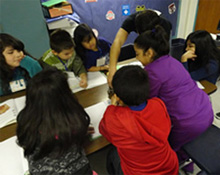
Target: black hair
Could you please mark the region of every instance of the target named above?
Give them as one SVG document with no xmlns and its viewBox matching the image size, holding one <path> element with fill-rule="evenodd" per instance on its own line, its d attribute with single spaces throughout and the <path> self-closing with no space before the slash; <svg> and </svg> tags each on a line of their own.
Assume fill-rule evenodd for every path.
<svg viewBox="0 0 220 175">
<path fill-rule="evenodd" d="M 157 13 L 152 10 L 145 10 L 141 12 L 135 17 L 135 24 L 137 32 L 138 33 L 140 34 L 148 30 L 152 30 L 156 25 L 160 24 L 160 18 Z"/>
<path fill-rule="evenodd" d="M 61 71 L 51 67 L 40 72 L 33 77 L 29 82 L 27 86 L 26 97 L 26 104 L 23 110 L 18 114 L 17 121 L 17 130 L 18 144 L 24 148 L 24 156 L 34 155 L 34 159 L 37 160 L 44 157 L 53 155 L 55 157 L 59 156 L 70 148 L 75 144 L 80 150 L 84 137 L 87 133 L 88 126 L 90 122 L 90 118 L 83 108 L 74 97 L 68 85 L 67 76 Z"/>
<path fill-rule="evenodd" d="M 72 38 L 70 34 L 66 31 L 61 29 L 58 29 L 54 31 L 50 34 L 50 45 L 51 49 L 58 53 L 62 52 L 63 50 L 67 50 L 73 48 L 74 48 L 74 43 Z"/>
<path fill-rule="evenodd" d="M 6 62 L 5 58 L 3 54 L 3 53 L 6 48 L 7 47 L 11 47 L 16 50 L 19 51 L 23 51 L 24 54 L 30 56 L 30 54 L 29 54 L 24 50 L 24 46 L 23 42 L 14 37 L 10 35 L 5 33 L 1 33 L 0 36 L 0 78 L 2 82 L 1 83 L 1 87 L 4 95 L 8 93 L 9 86 L 9 82 L 12 81 L 14 72 Z M 23 68 L 19 66 L 19 69 L 22 71 L 25 78 L 25 79 L 29 79 L 30 78 L 28 72 Z"/>
<path fill-rule="evenodd" d="M 94 33 L 92 29 L 87 24 L 83 23 L 81 24 L 79 24 L 74 31 L 74 39 L 76 46 L 76 50 L 77 54 L 81 57 L 84 62 L 85 62 L 85 51 L 86 49 L 82 46 L 82 42 L 88 42 L 94 37 L 96 40 L 97 45 L 98 43 L 98 42 L 97 38 Z"/>
<path fill-rule="evenodd" d="M 112 84 L 114 92 L 123 102 L 124 103 L 129 106 L 136 106 L 141 104 L 146 101 L 149 97 L 149 82 L 147 73 L 144 69 L 139 66 L 130 65 L 128 66 L 124 66 L 118 70 L 115 74 L 113 78 Z"/>
<path fill-rule="evenodd" d="M 151 48 L 154 50 L 155 54 L 153 60 L 155 60 L 164 55 L 170 54 L 169 53 L 169 44 L 167 39 L 167 35 L 165 31 L 161 26 L 157 25 L 156 27 L 151 30 L 146 31 L 140 35 L 135 39 L 134 43 L 137 48 L 142 49 L 144 53 L 150 48 Z"/>
<path fill-rule="evenodd" d="M 197 56 L 195 59 L 194 64 L 197 67 L 194 69 L 197 69 L 201 67 L 206 67 L 211 59 L 215 59 L 220 65 L 220 51 L 217 47 L 215 42 L 211 36 L 210 33 L 205 30 L 198 30 L 189 34 L 186 39 L 185 44 L 185 50 L 187 46 L 187 41 L 189 41 L 194 44 L 195 44 L 195 53 Z M 208 71 L 208 66 L 207 69 Z"/>
</svg>

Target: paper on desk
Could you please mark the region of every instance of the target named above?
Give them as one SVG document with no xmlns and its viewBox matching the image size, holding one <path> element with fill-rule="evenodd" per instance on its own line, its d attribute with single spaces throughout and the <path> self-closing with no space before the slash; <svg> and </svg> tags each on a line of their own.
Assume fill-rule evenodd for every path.
<svg viewBox="0 0 220 175">
<path fill-rule="evenodd" d="M 24 174 L 28 169 L 28 163 L 26 159 L 24 158 L 23 153 L 23 149 L 17 145 L 16 141 L 17 137 L 15 136 L 14 136 L 2 142 L 0 142 L 0 174 L 3 175 L 24 175 Z"/>
<path fill-rule="evenodd" d="M 144 67 L 140 61 L 133 61 L 135 62 L 126 63 L 128 64 L 117 65 L 117 69 L 119 69 L 124 66 L 132 65 L 136 65 L 141 67 L 144 68 Z"/>
<path fill-rule="evenodd" d="M 205 87 L 198 81 L 196 81 L 197 85 L 200 89 L 205 89 Z"/>
<path fill-rule="evenodd" d="M 85 110 L 90 117 L 90 122 L 94 128 L 96 133 L 92 134 L 92 138 L 94 139 L 102 135 L 100 134 L 99 129 L 99 124 L 107 107 L 110 103 L 110 100 L 106 100 L 106 101 L 101 102 L 86 108 L 85 109 Z"/>
<path fill-rule="evenodd" d="M 89 72 L 87 73 L 88 81 L 88 87 L 86 89 L 88 89 L 98 86 L 108 83 L 107 82 L 106 76 L 103 73 L 99 72 Z M 66 72 L 68 76 L 68 80 L 69 86 L 72 91 L 73 92 L 75 93 L 80 91 L 85 89 L 83 88 L 82 89 L 79 85 L 79 83 L 80 79 L 73 74 L 73 72 Z"/>
<path fill-rule="evenodd" d="M 10 107 L 5 113 L 1 114 L 0 115 L 0 128 L 1 128 L 8 125 L 12 123 L 15 123 L 16 122 L 16 118 L 19 112 L 24 108 L 25 104 L 25 96 L 23 96 L 18 98 L 6 100 L 5 102 L 1 103 L 1 105 L 6 104 Z"/>
</svg>

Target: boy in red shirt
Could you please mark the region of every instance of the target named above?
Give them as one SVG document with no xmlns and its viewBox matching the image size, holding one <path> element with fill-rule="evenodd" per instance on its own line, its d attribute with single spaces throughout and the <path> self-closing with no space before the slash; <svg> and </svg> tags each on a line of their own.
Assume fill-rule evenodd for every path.
<svg viewBox="0 0 220 175">
<path fill-rule="evenodd" d="M 120 158 L 121 169 L 122 169 L 124 175 L 157 175 L 159 174 L 174 175 L 178 174 L 178 160 L 175 152 L 171 148 L 168 141 L 168 137 L 171 129 L 171 121 L 164 103 L 158 98 L 149 99 L 149 85 L 147 73 L 140 66 L 124 66 L 116 72 L 113 78 L 112 86 L 115 94 L 111 98 L 112 105 L 109 106 L 106 111 L 103 118 L 100 123 L 99 128 L 101 134 L 116 147 Z"/>
</svg>

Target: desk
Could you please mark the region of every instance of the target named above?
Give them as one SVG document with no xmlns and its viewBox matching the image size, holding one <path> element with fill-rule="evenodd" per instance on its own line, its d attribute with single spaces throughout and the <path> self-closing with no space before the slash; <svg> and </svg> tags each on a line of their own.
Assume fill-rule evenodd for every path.
<svg viewBox="0 0 220 175">
<path fill-rule="evenodd" d="M 90 89 L 81 91 L 75 94 L 80 104 L 85 108 L 105 100 L 108 98 L 107 89 L 108 91 L 108 85 L 106 84 Z M 90 154 L 104 147 L 110 143 L 103 137 L 100 137 L 96 139 L 91 141 L 88 139 L 86 139 L 85 146 L 85 150 L 86 154 Z M 2 141 L 16 135 L 16 130 L 17 124 L 15 123 L 12 124 L 2 128 L 0 128 L 0 141 Z M 0 97 L 0 102 L 2 102 L 8 99 L 15 98 L 25 95 L 25 91 L 21 91 L 7 96 Z"/>
<path fill-rule="evenodd" d="M 108 98 L 107 89 L 108 91 L 108 86 L 109 85 L 106 84 L 90 89 L 78 92 L 75 94 L 80 104 L 85 108 L 105 100 Z M 100 137 L 96 139 L 91 141 L 88 139 L 86 140 L 85 147 L 86 154 L 90 154 L 104 147 L 110 143 L 103 137 Z M 16 123 L 15 123 L 0 129 L 0 141 L 2 141 L 15 135 L 16 133 Z M 208 94 L 210 94 L 216 91 L 217 87 L 213 84 L 205 80 L 203 80 L 199 82 L 205 87 L 204 91 Z M 25 90 L 21 92 L 15 93 L 7 96 L 1 97 L 0 98 L 0 103 L 8 99 L 12 98 L 16 98 L 25 95 Z M 121 64 L 126 64 L 136 60 L 137 59 L 131 59 L 118 63 Z"/>
</svg>

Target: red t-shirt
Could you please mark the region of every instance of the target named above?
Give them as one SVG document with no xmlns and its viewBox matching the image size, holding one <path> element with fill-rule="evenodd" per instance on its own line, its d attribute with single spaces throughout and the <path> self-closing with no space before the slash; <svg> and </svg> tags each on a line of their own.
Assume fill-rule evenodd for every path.
<svg viewBox="0 0 220 175">
<path fill-rule="evenodd" d="M 112 106 L 114 105 L 109 106 L 106 111 L 103 118 L 100 123 L 99 128 L 101 134 L 109 140 L 112 144 L 116 146 L 120 157 L 121 163 L 121 167 L 123 171 L 124 175 L 147 175 L 145 174 L 154 175 L 163 174 L 170 175 L 174 175 L 178 174 L 178 160 L 175 152 L 171 148 L 168 141 L 168 137 L 171 129 L 171 121 L 165 106 L 163 102 L 158 98 L 152 98 L 147 101 L 147 105 L 144 109 L 140 111 L 136 111 L 132 110 L 128 107 Z"/>
</svg>

